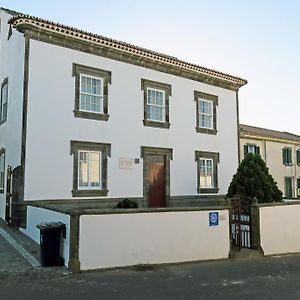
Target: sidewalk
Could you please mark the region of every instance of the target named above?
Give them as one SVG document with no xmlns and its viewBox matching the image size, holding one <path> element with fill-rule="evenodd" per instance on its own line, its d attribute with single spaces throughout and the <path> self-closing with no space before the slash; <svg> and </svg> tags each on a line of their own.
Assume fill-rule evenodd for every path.
<svg viewBox="0 0 300 300">
<path fill-rule="evenodd" d="M 40 266 L 39 259 L 40 252 L 38 244 L 23 234 L 16 229 L 9 226 L 0 218 L 0 251 L 1 255 L 0 260 L 0 270 L 1 272 L 5 271 L 20 270 L 28 268 L 36 268 Z"/>
</svg>

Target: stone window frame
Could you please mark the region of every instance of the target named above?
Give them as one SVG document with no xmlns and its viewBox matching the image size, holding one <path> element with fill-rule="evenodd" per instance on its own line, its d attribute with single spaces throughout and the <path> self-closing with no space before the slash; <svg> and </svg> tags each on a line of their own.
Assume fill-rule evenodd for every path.
<svg viewBox="0 0 300 300">
<path fill-rule="evenodd" d="M 197 151 L 195 151 L 195 152 L 195 160 L 197 163 L 197 193 L 218 193 L 219 189 L 218 184 L 218 165 L 220 162 L 220 156 L 218 152 Z M 200 158 L 208 159 L 212 159 L 213 161 L 213 175 L 214 187 L 210 188 L 201 188 L 200 183 Z"/>
<path fill-rule="evenodd" d="M 0 125 L 6 122 L 7 120 L 8 109 L 9 95 L 9 86 L 8 77 L 7 77 L 2 81 L 1 85 L 0 96 Z M 3 106 L 2 105 L 3 97 L 2 99 L 3 95 L 3 88 L 7 83 L 7 102 L 6 115 L 2 120 L 1 118 Z"/>
<path fill-rule="evenodd" d="M 293 164 L 293 160 L 292 147 L 284 147 L 282 150 L 282 159 L 283 165 L 288 166 L 292 166 Z M 289 151 L 290 153 L 290 162 L 287 161 L 287 154 L 286 156 L 285 151 Z"/>
<path fill-rule="evenodd" d="M 145 146 L 141 146 L 141 158 L 143 158 L 143 199 L 145 204 L 146 202 L 147 207 L 149 207 L 149 203 L 148 202 L 149 198 L 149 194 L 148 185 L 146 184 L 148 176 L 147 170 L 148 160 L 149 159 L 147 159 L 149 155 L 160 155 L 164 156 L 165 160 L 165 173 L 166 171 L 165 180 L 165 188 L 166 206 L 168 206 L 168 203 L 170 199 L 170 160 L 173 160 L 173 149 L 171 148 L 162 148 Z"/>
<path fill-rule="evenodd" d="M 73 63 L 73 67 L 72 76 L 75 77 L 75 107 L 73 111 L 76 118 L 90 119 L 95 120 L 104 121 L 108 121 L 109 117 L 108 110 L 108 84 L 111 84 L 111 71 L 96 68 L 84 65 Z M 80 95 L 80 76 L 81 74 L 89 76 L 94 76 L 99 78 L 103 80 L 103 113 L 99 113 L 93 112 L 82 111 L 79 109 L 80 105 L 79 101 Z"/>
<path fill-rule="evenodd" d="M 108 192 L 107 185 L 107 181 L 108 157 L 111 157 L 111 144 L 105 143 L 100 143 L 80 141 L 76 141 L 72 140 L 71 143 L 71 155 L 73 155 L 73 188 L 72 193 L 73 197 L 84 197 L 103 196 L 107 196 Z M 101 189 L 97 190 L 90 190 L 78 189 L 78 155 L 80 150 L 85 151 L 97 151 L 101 152 Z"/>
<path fill-rule="evenodd" d="M 2 189 L 0 186 L 0 194 L 3 194 L 4 193 L 5 183 L 5 169 L 6 171 L 5 166 L 5 157 L 6 159 L 5 155 L 6 157 L 5 153 L 5 149 L 4 148 L 0 148 L 0 156 L 2 156 L 3 154 L 4 158 L 4 162 L 3 177 L 3 185 Z M 1 174 L 1 169 L 0 172 Z M 1 177 L 0 179 L 1 181 Z"/>
<path fill-rule="evenodd" d="M 198 91 L 194 91 L 194 100 L 196 103 L 196 126 L 195 128 L 197 133 L 201 133 L 215 135 L 217 134 L 217 111 L 216 107 L 218 106 L 218 96 Z M 213 103 L 213 128 L 203 128 L 199 126 L 199 100 L 203 100 L 210 101 Z"/>
<path fill-rule="evenodd" d="M 141 89 L 144 93 L 144 118 L 143 122 L 144 126 L 169 129 L 170 128 L 169 105 L 169 99 L 171 95 L 172 97 L 172 86 L 169 84 L 154 81 L 142 78 L 141 81 Z M 147 119 L 147 89 L 149 88 L 156 89 L 164 92 L 165 98 L 165 122 L 156 121 L 150 120 Z"/>
</svg>

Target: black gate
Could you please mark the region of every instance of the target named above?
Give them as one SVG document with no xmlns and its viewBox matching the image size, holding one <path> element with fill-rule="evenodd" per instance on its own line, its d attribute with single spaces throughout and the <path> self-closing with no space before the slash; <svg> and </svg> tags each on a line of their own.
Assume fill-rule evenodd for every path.
<svg viewBox="0 0 300 300">
<path fill-rule="evenodd" d="M 232 205 L 231 214 L 231 223 L 230 227 L 231 231 L 231 240 L 232 248 L 238 251 L 242 248 L 251 248 L 252 243 L 251 236 L 252 238 L 251 225 L 251 208 L 252 198 L 244 198 L 236 197 L 231 199 L 231 207 Z"/>
<path fill-rule="evenodd" d="M 10 223 L 11 217 L 11 206 L 12 188 L 12 177 L 13 171 L 12 173 L 12 169 L 10 166 L 7 168 L 7 172 L 6 189 L 6 200 L 5 217 L 5 221 L 8 223 Z"/>
</svg>

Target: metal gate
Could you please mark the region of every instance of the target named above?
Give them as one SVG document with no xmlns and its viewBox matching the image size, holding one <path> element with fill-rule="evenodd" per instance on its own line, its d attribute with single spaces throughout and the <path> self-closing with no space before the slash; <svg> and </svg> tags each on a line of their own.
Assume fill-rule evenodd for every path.
<svg viewBox="0 0 300 300">
<path fill-rule="evenodd" d="M 252 243 L 251 239 L 252 235 L 251 228 L 251 208 L 252 198 L 244 198 L 236 197 L 231 199 L 231 204 L 232 208 L 231 213 L 231 240 L 232 248 L 238 251 L 242 248 L 251 248 Z"/>
<path fill-rule="evenodd" d="M 7 223 L 10 223 L 11 219 L 11 206 L 12 188 L 12 173 L 13 175 L 12 168 L 9 166 L 8 165 L 7 172 L 6 189 L 6 202 L 5 215 L 5 219 Z"/>
</svg>

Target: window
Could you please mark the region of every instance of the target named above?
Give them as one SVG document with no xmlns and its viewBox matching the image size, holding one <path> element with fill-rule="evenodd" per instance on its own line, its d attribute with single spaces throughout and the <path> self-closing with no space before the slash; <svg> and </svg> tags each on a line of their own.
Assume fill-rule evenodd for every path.
<svg viewBox="0 0 300 300">
<path fill-rule="evenodd" d="M 218 169 L 219 157 L 219 153 L 211 152 L 195 151 L 195 159 L 197 163 L 197 174 L 198 180 L 197 189 L 198 193 L 217 193 L 219 189 L 218 188 Z"/>
<path fill-rule="evenodd" d="M 73 76 L 75 76 L 75 103 L 74 116 L 80 118 L 92 119 L 97 120 L 107 121 L 109 117 L 108 112 L 108 84 L 111 84 L 111 72 L 77 64 L 73 64 Z"/>
<path fill-rule="evenodd" d="M 244 145 L 244 155 L 245 157 L 248 153 L 259 154 L 260 154 L 260 147 L 256 145 L 251 144 L 248 144 Z"/>
<path fill-rule="evenodd" d="M 110 156 L 110 144 L 100 143 L 96 143 L 76 141 L 71 141 L 71 154 L 73 154 L 73 189 L 72 194 L 76 197 L 103 196 L 107 196 L 108 191 L 107 188 L 107 157 Z"/>
<path fill-rule="evenodd" d="M 5 153 L 4 149 L 0 149 L 0 193 L 4 193 L 4 188 L 5 172 Z"/>
<path fill-rule="evenodd" d="M 166 118 L 165 113 L 165 93 L 164 91 L 148 88 L 147 89 L 147 120 L 153 121 L 164 122 Z"/>
<path fill-rule="evenodd" d="M 101 170 L 100 166 L 101 158 L 101 152 L 99 151 L 79 151 L 78 166 L 78 189 L 101 189 Z"/>
<path fill-rule="evenodd" d="M 285 186 L 285 197 L 288 198 L 292 198 L 293 196 L 293 192 L 292 179 L 294 178 L 290 177 L 286 177 L 284 178 Z"/>
<path fill-rule="evenodd" d="M 217 126 L 216 107 L 218 104 L 218 98 L 217 96 L 197 91 L 194 91 L 194 99 L 196 103 L 196 131 L 199 133 L 213 134 L 217 134 Z"/>
<path fill-rule="evenodd" d="M 8 80 L 6 77 L 3 82 L 1 86 L 1 95 L 0 118 L 0 124 L 4 123 L 7 119 L 7 115 L 8 97 Z"/>
<path fill-rule="evenodd" d="M 297 149 L 296 151 L 297 165 L 300 166 L 300 149 Z"/>
<path fill-rule="evenodd" d="M 144 118 L 143 122 L 145 126 L 157 127 L 162 128 L 170 128 L 169 117 L 169 98 L 171 95 L 171 85 L 166 84 L 143 79 L 141 81 L 142 88 L 141 88 L 144 92 Z"/>
<path fill-rule="evenodd" d="M 283 148 L 282 150 L 283 164 L 286 165 L 292 165 L 292 148 Z"/>
<path fill-rule="evenodd" d="M 79 110 L 82 111 L 90 112 L 95 113 L 103 113 L 103 79 L 82 74 L 80 74 L 80 83 L 79 106 Z"/>
</svg>

